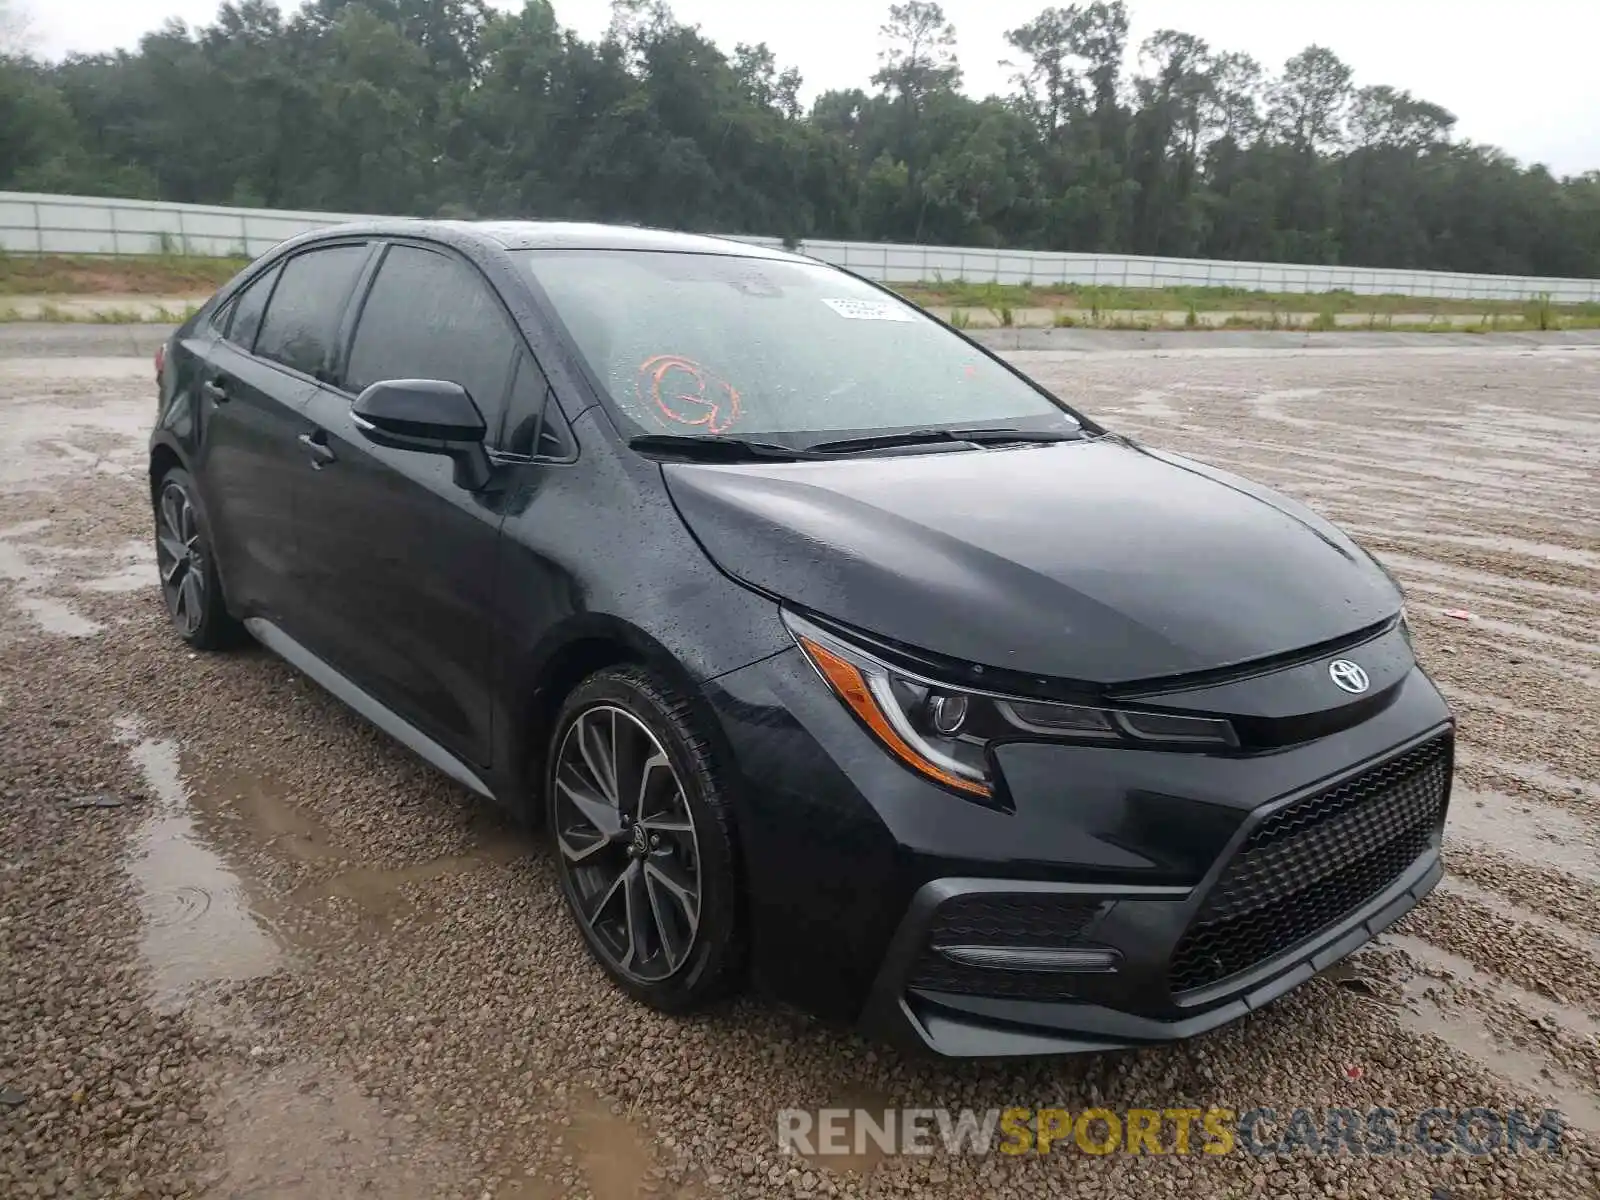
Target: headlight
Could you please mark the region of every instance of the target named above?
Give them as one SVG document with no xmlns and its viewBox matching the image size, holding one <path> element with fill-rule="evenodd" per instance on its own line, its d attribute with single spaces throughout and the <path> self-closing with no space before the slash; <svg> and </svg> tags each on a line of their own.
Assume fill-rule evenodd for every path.
<svg viewBox="0 0 1600 1200">
<path fill-rule="evenodd" d="M 1161 745 L 1180 749 L 1237 747 L 1238 740 L 1228 720 L 1010 697 L 948 685 L 905 671 L 787 611 L 784 619 L 804 653 L 830 688 L 893 756 L 916 772 L 954 790 L 987 798 L 994 794 L 989 748 L 1004 741 L 1061 741 L 1079 743 Z"/>
</svg>

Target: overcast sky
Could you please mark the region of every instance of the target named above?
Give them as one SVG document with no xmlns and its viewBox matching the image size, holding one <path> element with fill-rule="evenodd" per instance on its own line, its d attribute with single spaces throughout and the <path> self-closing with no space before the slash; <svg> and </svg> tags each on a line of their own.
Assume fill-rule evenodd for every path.
<svg viewBox="0 0 1600 1200">
<path fill-rule="evenodd" d="M 1247 51 L 1272 69 L 1312 41 L 1328 46 L 1354 68 L 1357 85 L 1388 83 L 1448 107 L 1458 116 L 1457 136 L 1502 147 L 1525 161 L 1540 161 L 1562 174 L 1600 168 L 1600 0 L 1546 0 L 1523 7 L 1498 0 L 1339 0 L 1335 3 L 1295 3 L 1285 0 L 1130 0 L 1133 45 L 1158 28 L 1174 28 L 1204 37 L 1214 49 Z M 889 0 L 673 0 L 674 12 L 729 50 L 738 41 L 767 41 L 784 64 L 798 65 L 805 78 L 807 98 L 831 87 L 862 86 L 876 67 L 878 34 Z M 195 25 L 211 20 L 219 0 L 11 0 L 30 14 L 34 48 L 48 57 L 134 46 L 141 35 L 173 15 Z M 943 0 L 944 11 L 956 25 L 967 90 L 980 95 L 1006 87 L 1004 31 L 1029 20 L 1051 0 Z M 553 0 L 560 20 L 591 38 L 607 26 L 610 0 Z M 490 0 L 502 7 L 518 7 L 522 0 Z"/>
</svg>

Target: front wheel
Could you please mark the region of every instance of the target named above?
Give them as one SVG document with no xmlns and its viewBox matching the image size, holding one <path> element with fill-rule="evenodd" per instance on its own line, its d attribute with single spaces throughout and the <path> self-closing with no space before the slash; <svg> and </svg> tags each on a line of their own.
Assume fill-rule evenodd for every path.
<svg viewBox="0 0 1600 1200">
<path fill-rule="evenodd" d="M 732 810 L 709 745 L 686 698 L 656 673 L 637 666 L 604 670 L 584 681 L 562 705 L 547 761 L 546 800 L 565 898 L 591 953 L 616 983 L 637 999 L 665 1012 L 686 1011 L 732 992 L 742 975 L 743 946 Z"/>
<path fill-rule="evenodd" d="M 221 648 L 237 641 L 242 629 L 227 611 L 207 530 L 201 514 L 192 476 L 176 466 L 163 476 L 155 495 L 156 552 L 162 592 L 172 624 L 181 638 L 194 648 L 208 650 Z"/>
</svg>

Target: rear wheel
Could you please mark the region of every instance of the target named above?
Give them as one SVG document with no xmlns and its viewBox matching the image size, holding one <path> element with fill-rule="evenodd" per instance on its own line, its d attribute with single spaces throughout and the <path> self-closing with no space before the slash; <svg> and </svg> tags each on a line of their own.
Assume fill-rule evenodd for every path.
<svg viewBox="0 0 1600 1200">
<path fill-rule="evenodd" d="M 685 1011 L 731 992 L 742 974 L 743 950 L 731 808 L 708 744 L 685 697 L 654 672 L 638 667 L 608 669 L 590 677 L 571 694 L 560 712 L 547 761 L 546 799 L 565 897 L 589 949 L 612 979 L 637 999 L 664 1011 Z"/>
<path fill-rule="evenodd" d="M 227 612 L 206 526 L 199 507 L 192 478 L 183 469 L 174 467 L 162 477 L 155 496 L 156 551 L 162 591 L 171 622 L 181 639 L 198 649 L 217 649 L 237 642 L 242 629 Z"/>
</svg>

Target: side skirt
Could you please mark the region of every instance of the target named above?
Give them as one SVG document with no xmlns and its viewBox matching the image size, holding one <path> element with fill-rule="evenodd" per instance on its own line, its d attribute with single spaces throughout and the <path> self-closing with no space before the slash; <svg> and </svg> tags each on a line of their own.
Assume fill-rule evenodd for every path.
<svg viewBox="0 0 1600 1200">
<path fill-rule="evenodd" d="M 389 708 L 374 698 L 268 620 L 259 617 L 246 619 L 243 624 L 255 638 L 378 728 L 406 746 L 423 759 L 453 779 L 485 798 L 494 799 L 493 793 L 472 768 Z"/>
</svg>

